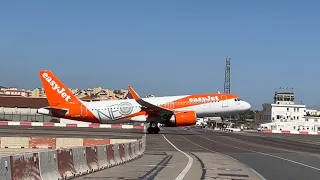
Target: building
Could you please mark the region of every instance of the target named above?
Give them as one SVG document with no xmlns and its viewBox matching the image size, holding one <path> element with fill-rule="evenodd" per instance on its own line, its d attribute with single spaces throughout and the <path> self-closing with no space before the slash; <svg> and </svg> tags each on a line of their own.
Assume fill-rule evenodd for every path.
<svg viewBox="0 0 320 180">
<path fill-rule="evenodd" d="M 21 121 L 46 122 L 50 121 L 53 119 L 49 116 L 41 115 L 36 113 L 38 108 L 48 106 L 48 103 L 46 98 L 31 98 L 15 96 L 0 96 L 0 120 L 3 121 Z"/>
<path fill-rule="evenodd" d="M 82 89 L 70 89 L 71 92 L 76 96 L 81 99 L 83 98 L 87 99 L 96 100 L 94 101 L 103 100 L 110 100 L 125 99 L 128 95 L 129 91 L 124 89 L 116 90 L 104 89 L 100 87 L 96 88 Z M 43 88 L 37 88 L 31 91 L 29 96 L 35 98 L 42 98 L 47 97 Z M 1 95 L 1 91 L 0 93 Z"/>
<path fill-rule="evenodd" d="M 312 116 L 320 116 L 320 111 L 313 109 L 307 109 L 306 111 L 307 115 Z"/>
<path fill-rule="evenodd" d="M 304 116 L 306 115 L 306 105 L 300 104 L 295 104 L 294 99 L 295 101 L 295 97 L 293 92 L 280 91 L 276 91 L 274 95 L 274 99 L 273 103 L 265 103 L 261 106 L 263 106 L 263 111 L 256 113 L 255 120 L 257 122 L 263 123 L 276 122 L 283 122 L 298 121 L 302 121 Z"/>
<path fill-rule="evenodd" d="M 306 105 L 302 104 L 297 104 L 294 102 L 295 98 L 293 91 L 276 91 L 274 95 L 274 99 L 273 103 L 265 103 L 261 106 L 263 106 L 263 110 L 256 113 L 255 118 L 255 122 L 260 124 L 260 129 L 282 130 L 297 131 L 309 131 L 316 132 L 320 131 L 320 117 L 315 117 L 310 115 L 307 110 Z M 309 111 L 313 113 L 315 111 Z"/>
<path fill-rule="evenodd" d="M 39 98 L 45 98 L 46 96 L 44 89 L 45 88 L 34 88 L 36 89 L 32 90 L 31 95 L 30 97 L 37 98 L 41 97 Z"/>
<path fill-rule="evenodd" d="M 32 91 L 30 90 L 19 89 L 15 87 L 2 87 L 1 85 L 0 91 L 0 95 L 3 96 L 14 96 L 23 97 L 27 97 L 31 96 Z"/>
</svg>

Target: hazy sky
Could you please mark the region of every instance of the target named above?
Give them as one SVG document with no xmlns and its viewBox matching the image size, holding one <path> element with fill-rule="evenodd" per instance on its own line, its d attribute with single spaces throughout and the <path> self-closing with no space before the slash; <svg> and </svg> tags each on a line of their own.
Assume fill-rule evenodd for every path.
<svg viewBox="0 0 320 180">
<path fill-rule="evenodd" d="M 298 101 L 302 101 L 309 105 L 320 104 L 319 90 L 320 18 L 320 1 L 270 0 L 266 1 L 248 0 L 244 1 L 234 0 L 225 0 L 215 1 L 211 0 L 193 1 L 189 0 L 133 1 L 107 1 L 103 0 L 89 1 L 74 0 L 66 1 L 19 1 L 1 1 L 0 6 L 0 86 L 16 86 L 20 88 L 33 88 L 42 86 L 37 73 L 41 69 L 50 69 L 69 87 L 74 88 L 103 87 L 113 89 L 127 88 L 131 84 L 141 96 L 149 93 L 159 96 L 223 91 L 225 56 L 231 56 L 231 92 L 250 102 L 254 108 L 261 108 L 261 104 L 272 100 L 275 87 L 294 87 Z"/>
</svg>

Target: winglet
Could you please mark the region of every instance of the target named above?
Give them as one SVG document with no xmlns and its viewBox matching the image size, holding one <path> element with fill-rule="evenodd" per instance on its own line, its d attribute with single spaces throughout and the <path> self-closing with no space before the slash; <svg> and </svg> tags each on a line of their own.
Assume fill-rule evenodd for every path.
<svg viewBox="0 0 320 180">
<path fill-rule="evenodd" d="M 132 96 L 136 101 L 138 103 L 142 106 L 145 111 L 147 109 L 152 111 L 155 112 L 161 113 L 163 112 L 168 114 L 172 114 L 174 112 L 168 109 L 163 108 L 155 105 L 143 100 L 134 90 L 131 86 L 128 86 L 128 89 Z"/>
<path fill-rule="evenodd" d="M 140 97 L 131 86 L 128 86 L 129 91 L 134 99 L 137 100 L 142 99 Z"/>
</svg>

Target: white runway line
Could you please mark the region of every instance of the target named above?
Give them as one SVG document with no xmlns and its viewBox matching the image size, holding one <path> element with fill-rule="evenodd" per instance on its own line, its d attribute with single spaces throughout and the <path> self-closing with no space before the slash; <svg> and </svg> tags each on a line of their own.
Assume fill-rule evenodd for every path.
<svg viewBox="0 0 320 180">
<path fill-rule="evenodd" d="M 179 149 L 166 138 L 165 135 L 162 134 L 162 135 L 167 142 L 178 151 L 183 154 L 188 158 L 188 162 L 186 166 L 178 176 L 175 180 L 183 180 L 183 179 L 190 169 L 193 163 L 193 158 L 186 153 L 182 151 Z"/>
<path fill-rule="evenodd" d="M 209 139 L 203 136 L 199 136 L 201 137 L 208 140 L 209 141 L 210 141 L 220 144 L 231 147 L 251 152 L 264 155 L 266 156 L 273 157 L 277 159 L 279 159 L 289 162 L 296 164 L 312 169 L 319 171 L 320 171 L 320 168 L 315 167 L 305 164 L 295 161 L 281 157 L 274 155 L 265 153 L 252 150 L 244 148 L 242 148 L 219 142 Z"/>
<path fill-rule="evenodd" d="M 213 153 L 219 154 L 221 155 L 229 158 L 235 160 L 235 161 L 240 163 L 244 165 L 249 168 L 253 172 L 263 180 L 266 180 L 266 178 L 265 178 L 259 173 L 249 166 L 234 158 L 225 154 L 220 153 L 204 147 L 186 138 L 182 135 L 179 135 L 183 138 L 191 143 L 200 147 L 204 149 Z M 175 130 L 178 132 L 180 131 Z M 202 137 L 201 135 L 200 137 Z"/>
</svg>

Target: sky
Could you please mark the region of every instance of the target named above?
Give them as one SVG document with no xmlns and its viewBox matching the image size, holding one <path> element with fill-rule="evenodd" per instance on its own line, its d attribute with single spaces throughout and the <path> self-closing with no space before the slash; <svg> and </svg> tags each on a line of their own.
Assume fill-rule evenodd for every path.
<svg viewBox="0 0 320 180">
<path fill-rule="evenodd" d="M 37 72 L 42 69 L 49 69 L 70 88 L 80 88 L 101 87 L 113 89 L 126 89 L 129 84 L 141 95 L 152 94 L 156 96 L 223 92 L 225 63 L 226 56 L 231 57 L 231 92 L 250 103 L 254 109 L 261 109 L 263 103 L 272 101 L 275 89 L 281 87 L 294 87 L 297 100 L 311 106 L 320 105 L 319 89 L 320 21 L 320 1 L 276 0 L 263 1 L 249 0 L 244 1 L 232 0 L 222 0 L 218 1 L 206 0 L 199 1 L 183 0 L 172 1 L 168 0 L 154 1 L 141 0 L 133 1 L 107 1 L 103 0 L 89 1 L 82 0 L 26 1 L 1 1 L 0 6 L 0 85 L 29 89 L 42 86 Z"/>
</svg>

